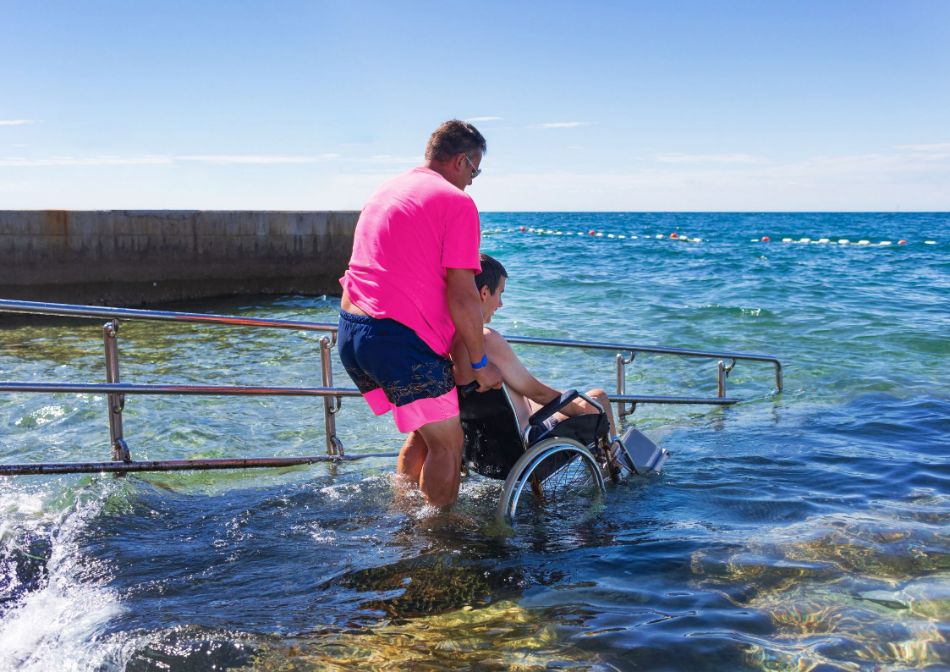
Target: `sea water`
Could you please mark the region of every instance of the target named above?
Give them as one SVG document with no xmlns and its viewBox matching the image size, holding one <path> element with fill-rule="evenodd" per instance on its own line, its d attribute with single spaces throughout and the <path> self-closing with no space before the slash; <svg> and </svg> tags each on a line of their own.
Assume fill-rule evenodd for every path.
<svg viewBox="0 0 950 672">
<path fill-rule="evenodd" d="M 640 405 L 628 420 L 673 454 L 661 476 L 612 486 L 601 514 L 593 522 L 501 535 L 491 520 L 500 484 L 477 477 L 464 481 L 458 506 L 443 514 L 393 495 L 391 458 L 276 470 L 0 478 L 0 670 L 141 670 L 498 669 L 902 669 L 950 665 L 950 226 L 949 214 L 486 213 L 481 247 L 508 267 L 507 292 L 492 325 L 502 333 L 774 355 L 784 364 L 784 392 L 777 394 L 770 364 L 740 361 L 727 377 L 727 394 L 745 401 L 731 408 Z M 124 432 L 136 460 L 316 454 L 325 449 L 320 399 L 134 396 L 127 399 Z M 139 383 L 319 385 L 319 334 L 125 321 L 119 335 L 122 380 Z M 105 398 L 95 395 L 1 394 L 0 462 L 103 460 L 109 455 Z M 16 322 L 0 330 L 0 379 L 21 381 L 96 382 L 104 380 L 100 320 Z M 716 396 L 716 361 L 641 354 L 627 367 L 626 392 L 647 395 Z M 519 346 L 517 350 L 536 376 L 559 387 L 616 389 L 615 354 Z M 337 299 L 286 296 L 170 306 L 178 310 L 335 322 Z M 374 418 L 359 400 L 347 399 L 336 420 L 347 453 L 397 451 L 401 440 L 388 418 Z M 336 361 L 336 381 L 350 385 Z"/>
</svg>

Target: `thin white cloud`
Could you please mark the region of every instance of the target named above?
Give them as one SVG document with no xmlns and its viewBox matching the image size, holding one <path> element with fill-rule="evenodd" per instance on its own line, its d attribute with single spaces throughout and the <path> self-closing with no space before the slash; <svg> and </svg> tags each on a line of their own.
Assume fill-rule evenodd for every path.
<svg viewBox="0 0 950 672">
<path fill-rule="evenodd" d="M 614 172 L 586 173 L 569 171 L 506 174 L 502 180 L 486 180 L 473 194 L 482 210 L 745 210 L 896 210 L 901 209 L 950 210 L 950 156 L 938 161 L 931 155 L 906 152 L 819 156 L 797 161 L 720 164 L 680 164 Z M 532 195 L 527 203 L 524 194 Z"/>
<path fill-rule="evenodd" d="M 763 160 L 752 155 L 740 153 L 712 154 L 665 153 L 656 155 L 655 160 L 662 163 L 694 164 L 699 163 L 715 163 L 748 164 L 762 163 Z"/>
<path fill-rule="evenodd" d="M 311 164 L 327 162 L 341 158 L 339 154 L 328 153 L 319 155 L 180 155 L 147 155 L 131 156 L 103 155 L 79 157 L 68 155 L 57 155 L 40 158 L 14 157 L 0 157 L 0 166 L 17 167 L 89 166 L 171 165 L 177 163 L 203 163 L 219 165 L 269 165 L 292 164 Z"/>
<path fill-rule="evenodd" d="M 899 145 L 895 147 L 900 150 L 918 152 L 937 152 L 939 153 L 950 152 L 950 143 L 932 143 L 930 144 L 921 144 Z"/>
<path fill-rule="evenodd" d="M 592 122 L 576 121 L 570 121 L 568 122 L 546 122 L 533 125 L 534 128 L 553 129 L 557 129 L 574 128 L 586 126 L 590 126 Z"/>
<path fill-rule="evenodd" d="M 223 165 L 262 165 L 285 164 L 305 164 L 320 163 L 341 158 L 339 154 L 331 153 L 316 155 L 235 155 L 229 154 L 217 155 L 184 155 L 172 157 L 173 161 L 207 163 Z"/>
<path fill-rule="evenodd" d="M 474 117 L 466 118 L 466 121 L 471 122 L 499 121 L 504 119 L 499 116 L 478 116 Z"/>
<path fill-rule="evenodd" d="M 18 126 L 29 125 L 37 122 L 33 120 L 19 119 L 15 119 L 11 120 L 0 120 L 0 126 Z"/>
<path fill-rule="evenodd" d="M 943 161 L 950 158 L 950 143 L 933 143 L 929 144 L 922 144 L 900 145 L 895 148 L 910 153 L 904 155 L 914 159 L 924 161 Z"/>
<path fill-rule="evenodd" d="M 168 156 L 153 155 L 126 157 L 106 155 L 83 157 L 58 155 L 44 158 L 10 157 L 0 157 L 0 166 L 25 167 L 83 166 L 108 166 L 131 165 L 165 165 L 173 163 L 173 158 Z"/>
<path fill-rule="evenodd" d="M 397 156 L 385 154 L 371 156 L 361 161 L 376 164 L 401 165 L 419 165 L 423 160 L 422 155 L 408 156 Z"/>
</svg>

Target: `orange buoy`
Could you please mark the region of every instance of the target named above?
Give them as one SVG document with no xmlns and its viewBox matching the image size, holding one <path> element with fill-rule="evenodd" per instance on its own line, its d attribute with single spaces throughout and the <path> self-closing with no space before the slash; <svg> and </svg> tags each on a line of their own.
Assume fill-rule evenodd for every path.
<svg viewBox="0 0 950 672">
<path fill-rule="evenodd" d="M 679 237 L 677 233 L 675 232 L 670 234 L 670 239 L 676 239 Z"/>
<path fill-rule="evenodd" d="M 519 228 L 520 232 L 524 232 L 526 231 L 526 227 L 524 226 L 520 226 Z"/>
<path fill-rule="evenodd" d="M 898 241 L 898 245 L 905 245 L 909 242 L 907 240 L 903 239 L 902 239 Z"/>
<path fill-rule="evenodd" d="M 768 236 L 764 236 L 761 238 L 761 242 L 770 242 L 770 237 Z"/>
<path fill-rule="evenodd" d="M 592 229 L 588 231 L 588 235 L 590 236 L 594 236 L 596 235 L 596 231 Z"/>
</svg>

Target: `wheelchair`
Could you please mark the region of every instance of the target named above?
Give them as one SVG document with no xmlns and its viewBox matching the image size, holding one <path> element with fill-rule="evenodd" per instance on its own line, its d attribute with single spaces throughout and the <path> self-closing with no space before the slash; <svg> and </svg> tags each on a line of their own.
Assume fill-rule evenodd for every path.
<svg viewBox="0 0 950 672">
<path fill-rule="evenodd" d="M 636 470 L 622 442 L 611 443 L 607 415 L 598 403 L 576 390 L 568 390 L 531 415 L 527 429 L 522 433 L 513 407 L 504 387 L 479 393 L 475 383 L 459 387 L 460 417 L 464 435 L 462 470 L 505 481 L 495 513 L 499 522 L 511 526 L 532 520 L 539 521 L 545 518 L 568 519 L 583 519 L 592 515 L 599 509 L 606 493 L 605 483 L 608 479 L 617 481 Z M 550 420 L 554 414 L 579 397 L 601 412 L 570 417 L 554 425 Z"/>
</svg>

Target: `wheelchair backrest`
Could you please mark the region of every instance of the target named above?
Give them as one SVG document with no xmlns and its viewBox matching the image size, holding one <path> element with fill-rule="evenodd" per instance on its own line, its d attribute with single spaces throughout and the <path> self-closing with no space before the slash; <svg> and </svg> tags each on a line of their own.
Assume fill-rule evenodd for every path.
<svg viewBox="0 0 950 672">
<path fill-rule="evenodd" d="M 460 417 L 464 435 L 463 462 L 470 469 L 484 476 L 504 480 L 511 469 L 523 453 L 525 448 L 516 414 L 504 388 L 478 393 L 470 386 L 459 386 Z"/>
</svg>

